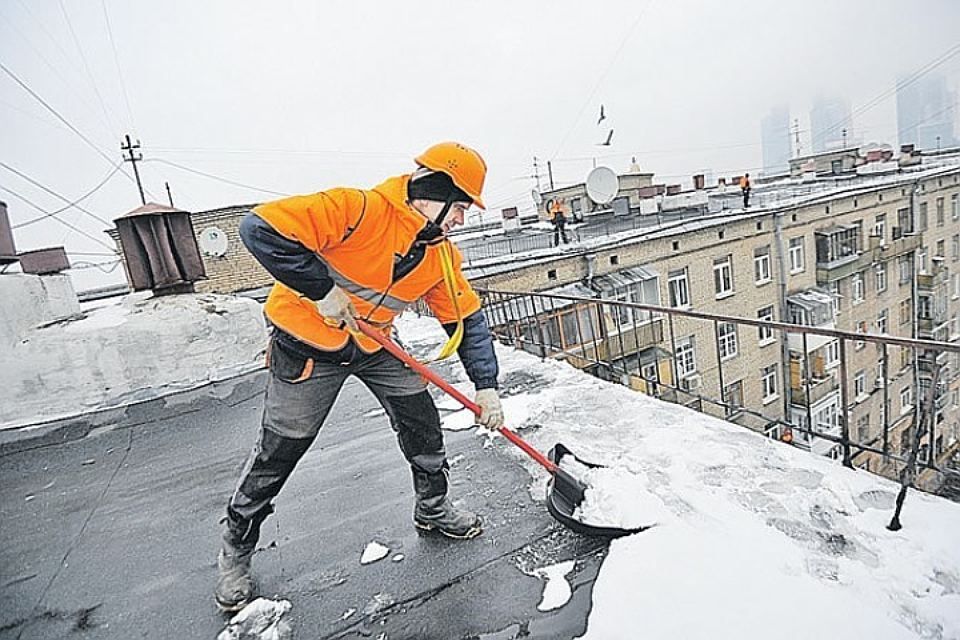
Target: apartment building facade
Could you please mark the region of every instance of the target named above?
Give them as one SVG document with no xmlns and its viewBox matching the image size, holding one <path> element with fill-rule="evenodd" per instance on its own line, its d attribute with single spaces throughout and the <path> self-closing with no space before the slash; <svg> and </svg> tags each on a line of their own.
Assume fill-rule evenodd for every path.
<svg viewBox="0 0 960 640">
<path fill-rule="evenodd" d="M 702 218 L 698 222 L 659 227 L 630 239 L 494 271 L 477 268 L 472 275 L 479 286 L 498 291 L 556 291 L 757 320 L 779 321 L 819 329 L 955 341 L 960 335 L 960 166 L 852 185 L 798 203 L 768 210 Z M 649 313 L 616 318 L 619 312 L 606 310 L 598 320 L 584 314 L 587 303 L 539 313 L 552 319 L 549 331 L 572 362 L 588 341 L 612 361 L 629 363 L 628 385 L 660 395 L 675 393 L 674 400 L 699 404 L 698 408 L 832 457 L 843 455 L 839 444 L 816 434 L 838 436 L 845 425 L 851 441 L 900 456 L 907 451 L 934 365 L 928 354 L 861 341 L 782 332 L 768 327 L 676 317 L 666 318 Z M 944 465 L 960 447 L 960 363 L 953 357 L 946 359 L 936 391 L 935 437 L 921 449 L 921 457 L 932 455 Z M 890 458 L 853 447 L 853 464 L 893 477 L 899 468 Z M 596 334 L 603 334 L 607 346 L 598 348 Z M 583 357 L 578 365 L 590 369 L 589 358 Z M 702 403 L 703 396 L 719 402 Z"/>
</svg>

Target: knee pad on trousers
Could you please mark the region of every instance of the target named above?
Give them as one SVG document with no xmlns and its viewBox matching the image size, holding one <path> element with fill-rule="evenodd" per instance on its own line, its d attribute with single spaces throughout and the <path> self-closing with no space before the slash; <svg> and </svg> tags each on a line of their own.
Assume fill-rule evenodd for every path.
<svg viewBox="0 0 960 640">
<path fill-rule="evenodd" d="M 271 502 L 276 496 L 301 458 L 313 442 L 314 437 L 300 439 L 288 438 L 275 433 L 268 429 L 262 429 L 258 445 L 253 454 L 253 458 L 230 504 L 230 511 L 243 520 L 261 522 L 272 510 Z"/>
</svg>

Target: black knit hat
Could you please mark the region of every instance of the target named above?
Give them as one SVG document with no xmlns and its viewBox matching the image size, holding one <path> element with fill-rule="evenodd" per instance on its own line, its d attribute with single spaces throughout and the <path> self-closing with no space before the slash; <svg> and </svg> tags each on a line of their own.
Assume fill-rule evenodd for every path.
<svg viewBox="0 0 960 640">
<path fill-rule="evenodd" d="M 465 192 L 456 186 L 450 176 L 441 172 L 433 172 L 422 176 L 412 178 L 408 186 L 408 196 L 411 201 L 419 199 L 441 202 L 472 202 L 472 198 Z"/>
</svg>

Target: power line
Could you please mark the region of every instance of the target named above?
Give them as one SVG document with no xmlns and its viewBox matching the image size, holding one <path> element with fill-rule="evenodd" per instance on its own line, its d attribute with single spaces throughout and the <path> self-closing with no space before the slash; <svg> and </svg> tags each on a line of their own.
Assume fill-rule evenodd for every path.
<svg viewBox="0 0 960 640">
<path fill-rule="evenodd" d="M 59 0 L 59 4 L 76 48 L 80 56 L 86 74 L 107 120 L 110 121 L 110 115 L 105 102 L 91 71 L 82 47 L 75 31 L 68 13 L 62 0 Z"/>
<path fill-rule="evenodd" d="M 112 222 L 108 221 L 78 205 L 77 202 L 71 202 L 70 200 L 9 165 L 0 160 L 0 166 L 23 179 L 31 184 L 56 197 L 64 202 L 68 203 L 67 208 L 73 207 L 89 215 L 107 226 L 112 226 Z M 114 169 L 94 190 L 99 189 L 115 173 L 120 169 L 118 164 Z"/>
<path fill-rule="evenodd" d="M 52 217 L 59 222 L 111 251 L 115 254 L 118 253 L 114 248 L 83 230 L 61 219 L 54 214 Z M 25 203 L 44 214 L 49 214 L 44 209 L 19 193 L 1 185 L 0 189 L 16 197 Z"/>
<path fill-rule="evenodd" d="M 21 228 L 49 218 L 67 210 L 75 206 L 100 189 L 121 169 L 119 165 L 104 177 L 104 179 L 89 191 L 80 197 L 57 210 L 45 215 L 34 218 L 25 222 L 14 225 L 10 228 L 14 229 Z"/>
<path fill-rule="evenodd" d="M 590 104 L 594 96 L 606 78 L 636 27 L 647 10 L 652 4 L 654 0 L 648 0 L 646 4 L 639 10 L 637 17 L 626 32 L 619 45 L 603 73 L 597 81 L 578 112 L 571 126 L 552 155 L 550 159 L 556 158 L 565 143 L 575 128 L 587 106 Z"/>
<path fill-rule="evenodd" d="M 0 68 L 28 93 L 74 133 L 112 166 L 114 166 L 114 160 L 64 117 L 38 94 L 34 91 L 5 65 L 1 60 L 0 62 Z M 135 182 L 133 177 L 121 169 L 121 173 L 130 180 Z M 155 200 L 155 196 L 146 188 L 147 193 Z"/>
<path fill-rule="evenodd" d="M 144 160 L 144 162 L 156 162 L 167 165 L 214 180 L 235 186 L 252 190 L 285 197 L 292 195 L 289 193 L 276 191 L 262 188 L 231 180 L 226 178 L 198 170 L 166 160 L 154 158 Z"/>
<path fill-rule="evenodd" d="M 859 115 L 872 108 L 889 97 L 917 81 L 921 77 L 960 52 L 960 43 L 958 43 L 917 70 L 895 84 L 893 88 L 884 91 L 836 123 L 832 125 L 820 134 L 821 139 L 847 124 L 852 124 L 853 117 Z"/>
<path fill-rule="evenodd" d="M 101 0 L 101 3 L 108 34 L 112 49 L 115 63 L 123 94 L 126 108 L 131 127 L 136 134 L 137 129 L 134 120 L 130 103 L 129 96 L 119 60 L 117 49 L 114 38 L 105 0 Z"/>
</svg>

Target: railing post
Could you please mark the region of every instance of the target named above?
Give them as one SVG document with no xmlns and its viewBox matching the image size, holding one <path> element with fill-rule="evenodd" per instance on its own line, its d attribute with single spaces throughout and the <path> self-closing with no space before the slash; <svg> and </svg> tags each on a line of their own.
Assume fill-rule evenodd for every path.
<svg viewBox="0 0 960 640">
<path fill-rule="evenodd" d="M 841 339 L 840 344 L 840 350 L 841 402 L 842 406 L 841 421 L 841 437 L 843 453 L 843 465 L 849 468 L 853 468 L 850 452 L 849 429 L 849 417 L 848 394 L 845 340 Z"/>
</svg>

